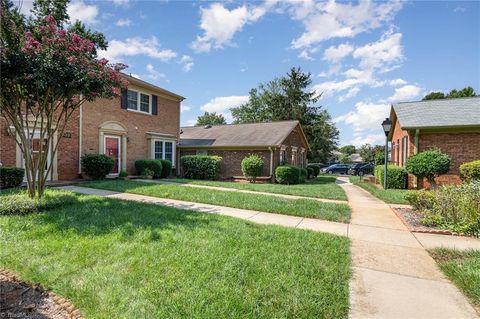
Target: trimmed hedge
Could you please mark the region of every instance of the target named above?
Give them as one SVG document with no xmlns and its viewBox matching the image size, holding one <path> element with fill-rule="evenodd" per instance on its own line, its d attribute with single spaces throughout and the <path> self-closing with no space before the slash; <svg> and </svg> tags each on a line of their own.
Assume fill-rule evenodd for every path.
<svg viewBox="0 0 480 319">
<path fill-rule="evenodd" d="M 160 160 L 162 165 L 162 169 L 160 178 L 166 178 L 170 176 L 172 172 L 172 163 L 168 160 Z"/>
<path fill-rule="evenodd" d="M 406 171 L 414 175 L 418 178 L 426 178 L 431 185 L 435 187 L 435 177 L 444 174 L 448 172 L 450 168 L 450 158 L 439 150 L 437 149 L 434 149 L 422 152 L 421 152 L 412 156 L 408 158 L 405 164 Z"/>
<path fill-rule="evenodd" d="M 294 166 L 286 165 L 281 165 L 283 166 L 278 166 L 275 171 L 275 176 L 278 183 L 283 184 L 298 184 L 300 181 L 300 169 Z"/>
<path fill-rule="evenodd" d="M 460 176 L 463 182 L 469 182 L 473 181 L 480 180 L 480 159 L 475 161 L 463 163 L 460 167 Z"/>
<path fill-rule="evenodd" d="M 308 176 L 308 172 L 306 168 L 299 168 L 300 172 L 299 177 L 300 175 L 299 180 L 300 183 L 305 183 Z"/>
<path fill-rule="evenodd" d="M 86 154 L 81 157 L 81 161 L 82 167 L 84 171 L 87 176 L 94 180 L 104 179 L 111 171 L 113 168 L 115 163 L 113 159 L 103 154 Z"/>
<path fill-rule="evenodd" d="M 307 169 L 309 168 L 313 169 L 313 177 L 317 177 L 320 173 L 320 167 L 319 167 L 315 165 L 307 165 Z"/>
<path fill-rule="evenodd" d="M 253 154 L 244 158 L 241 163 L 241 167 L 243 174 L 247 180 L 248 180 L 253 183 L 255 183 L 257 177 L 262 175 L 264 163 L 261 157 L 255 154 Z"/>
<path fill-rule="evenodd" d="M 401 167 L 393 165 L 388 165 L 387 168 L 388 179 L 387 182 L 387 187 L 391 189 L 405 189 L 407 185 L 407 173 L 405 169 Z M 374 170 L 374 174 L 377 179 L 380 183 L 383 188 L 384 182 L 384 165 L 377 165 Z"/>
<path fill-rule="evenodd" d="M 30 198 L 25 190 L 17 193 L 11 193 L 7 195 L 0 196 L 0 216 L 5 215 L 21 215 L 51 209 L 56 207 L 63 206 L 77 202 L 77 196 L 70 191 L 46 189 L 42 198 Z"/>
<path fill-rule="evenodd" d="M 155 178 L 160 178 L 162 174 L 162 164 L 161 160 L 139 160 L 135 161 L 135 166 L 137 174 L 138 175 L 142 176 L 146 176 L 144 173 L 147 169 L 151 171 L 151 172 L 146 171 L 150 174 L 153 172 L 152 177 Z"/>
<path fill-rule="evenodd" d="M 25 174 L 25 170 L 23 168 L 11 167 L 0 167 L 0 188 L 4 188 L 17 187 L 21 185 Z"/>
<path fill-rule="evenodd" d="M 315 176 L 314 169 L 312 167 L 308 167 L 306 168 L 308 172 L 307 178 L 308 177 L 310 179 L 314 178 Z"/>
<path fill-rule="evenodd" d="M 183 172 L 184 177 L 194 179 L 206 179 L 213 180 L 217 178 L 220 171 L 220 165 L 223 158 L 218 156 L 198 155 L 186 155 L 181 157 Z"/>
</svg>

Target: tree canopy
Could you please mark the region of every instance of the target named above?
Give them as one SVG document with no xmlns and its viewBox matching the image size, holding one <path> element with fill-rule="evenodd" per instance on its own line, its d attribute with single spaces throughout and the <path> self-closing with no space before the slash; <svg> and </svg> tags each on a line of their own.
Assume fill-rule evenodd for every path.
<svg viewBox="0 0 480 319">
<path fill-rule="evenodd" d="M 196 126 L 213 125 L 221 125 L 226 124 L 226 120 L 222 114 L 218 114 L 215 112 L 205 112 L 204 114 L 199 116 L 197 119 Z"/>
<path fill-rule="evenodd" d="M 356 151 L 356 149 L 354 145 L 346 145 L 344 146 L 339 148 L 339 151 L 344 154 L 349 155 L 351 155 L 355 153 Z"/>
<path fill-rule="evenodd" d="M 472 97 L 476 96 L 476 92 L 475 91 L 472 87 L 468 86 L 460 90 L 453 89 L 447 94 L 446 94 L 442 92 L 435 91 L 437 92 L 431 92 L 425 96 L 422 100 L 427 100 L 444 99 L 455 98 Z"/>
<path fill-rule="evenodd" d="M 331 117 L 327 111 L 316 105 L 320 96 L 314 91 L 308 89 L 312 82 L 310 73 L 305 73 L 299 68 L 293 68 L 284 76 L 261 84 L 256 88 L 251 89 L 249 93 L 249 101 L 241 106 L 231 109 L 232 115 L 235 123 L 244 123 L 267 122 L 287 120 L 298 120 L 302 126 L 311 148 L 308 157 L 311 161 L 322 162 L 328 159 L 332 151 L 336 148 L 339 132 L 331 120 Z"/>
</svg>

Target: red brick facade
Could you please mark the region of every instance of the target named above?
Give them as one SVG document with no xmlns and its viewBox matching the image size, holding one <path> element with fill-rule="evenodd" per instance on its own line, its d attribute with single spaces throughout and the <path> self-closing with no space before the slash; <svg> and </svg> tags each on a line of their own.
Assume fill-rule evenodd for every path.
<svg viewBox="0 0 480 319">
<path fill-rule="evenodd" d="M 187 147 L 183 148 L 179 148 L 179 156 L 201 154 L 205 152 L 209 155 L 213 155 L 222 157 L 220 173 L 220 179 L 230 179 L 234 177 L 243 176 L 241 168 L 241 163 L 244 158 L 251 154 L 259 155 L 263 160 L 264 164 L 263 171 L 263 177 L 271 177 L 273 182 L 276 167 L 280 165 L 281 157 L 281 150 L 285 150 L 284 163 L 294 164 L 292 165 L 302 166 L 302 149 L 304 152 L 303 167 L 306 160 L 307 145 L 301 135 L 299 128 L 295 128 L 285 139 L 280 147 L 247 149 L 243 148 L 232 148 L 215 149 Z M 296 148 L 296 152 L 292 151 Z"/>
<path fill-rule="evenodd" d="M 403 167 L 405 164 L 405 159 L 415 154 L 415 136 L 417 133 L 417 152 L 422 152 L 434 148 L 438 148 L 450 157 L 451 161 L 450 171 L 446 174 L 438 177 L 435 181 L 439 184 L 457 184 L 461 183 L 459 175 L 459 168 L 461 164 L 480 159 L 480 129 L 460 130 L 459 129 L 429 130 L 424 129 L 407 131 L 401 129 L 400 124 L 397 120 L 394 126 L 394 130 L 391 136 L 391 162 L 396 165 Z M 421 180 L 415 183 L 415 176 L 409 174 L 408 179 L 408 187 L 413 188 L 417 186 L 421 188 L 431 187 L 426 180 Z"/>
<path fill-rule="evenodd" d="M 152 158 L 151 146 L 154 139 L 162 140 L 167 139 L 173 142 L 174 154 L 179 135 L 180 109 L 180 103 L 183 98 L 152 86 L 147 83 L 143 85 L 141 81 L 129 78 L 129 89 L 134 90 L 157 97 L 157 114 L 148 114 L 121 108 L 121 99 L 98 99 L 93 102 L 85 102 L 73 115 L 68 123 L 58 148 L 56 159 L 56 166 L 59 180 L 71 180 L 79 177 L 80 155 L 103 153 L 102 140 L 103 135 L 121 136 L 124 143 L 120 145 L 121 152 L 125 159 L 124 167 L 129 174 L 135 174 L 134 163 L 136 159 Z M 10 133 L 5 119 L 0 117 L 0 162 L 6 166 L 20 166 L 14 136 Z M 111 128 L 121 128 L 122 131 L 117 132 Z"/>
</svg>

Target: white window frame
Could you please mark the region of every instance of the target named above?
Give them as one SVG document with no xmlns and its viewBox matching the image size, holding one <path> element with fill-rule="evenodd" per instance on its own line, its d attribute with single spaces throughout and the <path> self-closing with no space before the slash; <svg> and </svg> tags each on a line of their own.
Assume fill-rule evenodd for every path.
<svg viewBox="0 0 480 319">
<path fill-rule="evenodd" d="M 127 94 L 127 109 L 128 111 L 137 112 L 144 114 L 152 114 L 152 95 L 142 91 L 128 89 Z M 128 91 L 133 92 L 135 92 L 137 95 L 137 108 L 135 109 L 128 108 Z M 149 110 L 148 112 L 142 111 L 140 107 L 141 103 L 141 96 L 142 94 L 148 96 L 149 98 Z"/>
<path fill-rule="evenodd" d="M 156 159 L 155 156 L 155 143 L 158 142 L 162 142 L 162 157 L 161 159 L 165 160 L 165 144 L 168 143 L 172 143 L 172 166 L 175 167 L 176 157 L 176 140 L 170 139 L 161 139 L 155 138 L 157 139 L 151 139 L 151 155 L 150 153 L 151 159 Z"/>
</svg>

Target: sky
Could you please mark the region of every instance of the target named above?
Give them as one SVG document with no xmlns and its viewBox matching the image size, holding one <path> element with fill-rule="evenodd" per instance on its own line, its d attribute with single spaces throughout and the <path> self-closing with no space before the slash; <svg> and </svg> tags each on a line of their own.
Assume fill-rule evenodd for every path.
<svg viewBox="0 0 480 319">
<path fill-rule="evenodd" d="M 430 91 L 448 91 L 470 86 L 480 93 L 480 1 L 474 1 L 336 1 L 317 2 L 309 0 L 299 1 L 139 1 L 127 0 L 95 1 L 78 0 L 70 2 L 68 10 L 71 20 L 79 19 L 93 30 L 103 32 L 109 42 L 109 49 L 98 54 L 112 62 L 122 62 L 129 66 L 125 72 L 185 97 L 182 103 L 181 122 L 183 126 L 192 125 L 204 111 L 222 113 L 229 123 L 232 119 L 229 109 L 248 101 L 248 91 L 262 83 L 285 74 L 293 67 L 300 67 L 313 75 L 311 89 L 322 95 L 317 104 L 328 111 L 340 132 L 340 145 L 383 144 L 385 138 L 380 124 L 389 113 L 390 105 L 397 102 L 419 100 Z M 27 14 L 32 5 L 30 1 L 13 0 Z"/>
</svg>

